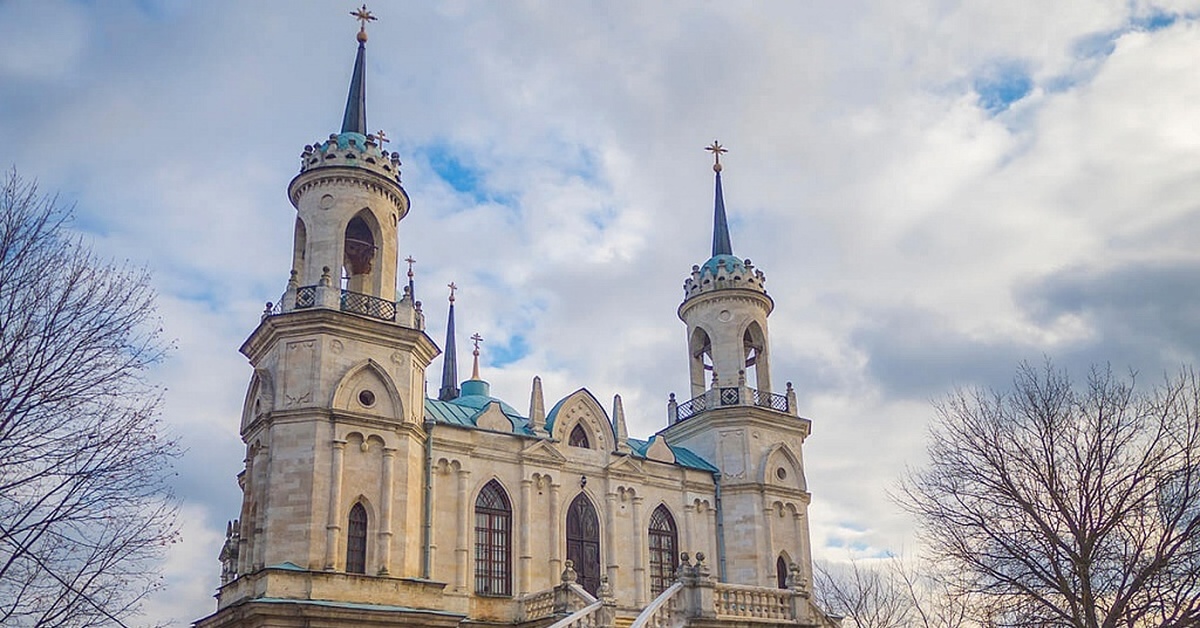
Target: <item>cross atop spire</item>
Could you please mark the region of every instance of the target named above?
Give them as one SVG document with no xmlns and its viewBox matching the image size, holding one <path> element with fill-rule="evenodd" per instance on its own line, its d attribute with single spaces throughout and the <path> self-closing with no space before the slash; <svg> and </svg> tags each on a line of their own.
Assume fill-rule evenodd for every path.
<svg viewBox="0 0 1200 628">
<path fill-rule="evenodd" d="M 715 161 L 713 168 L 715 172 L 720 172 L 722 168 L 720 161 L 720 156 L 728 151 L 727 149 L 720 145 L 718 141 L 714 140 L 713 144 L 705 149 L 713 154 Z"/>
<path fill-rule="evenodd" d="M 724 203 L 721 179 L 722 166 L 720 162 L 720 156 L 728 151 L 715 140 L 712 144 L 705 149 L 713 154 L 715 160 L 713 168 L 715 175 L 715 189 L 714 222 L 712 254 L 713 258 L 719 255 L 732 255 L 732 247 Z"/>
<path fill-rule="evenodd" d="M 446 286 L 450 289 L 449 297 L 449 301 L 452 305 L 455 301 L 455 293 L 458 288 L 453 281 Z"/>
<path fill-rule="evenodd" d="M 367 41 L 366 24 L 371 21 L 376 21 L 377 19 L 367 8 L 364 3 L 362 7 L 350 13 L 350 15 L 356 18 L 360 23 L 360 30 L 357 38 L 360 43 Z"/>
<path fill-rule="evenodd" d="M 479 363 L 480 350 L 479 345 L 485 339 L 477 332 L 470 337 L 474 344 L 473 355 L 473 361 L 472 380 L 480 380 Z"/>
<path fill-rule="evenodd" d="M 345 133 L 350 132 L 366 135 L 367 131 L 365 107 L 365 42 L 367 41 L 366 24 L 377 19 L 364 5 L 350 14 L 360 21 L 360 30 L 357 35 L 358 46 L 341 132 Z"/>
</svg>

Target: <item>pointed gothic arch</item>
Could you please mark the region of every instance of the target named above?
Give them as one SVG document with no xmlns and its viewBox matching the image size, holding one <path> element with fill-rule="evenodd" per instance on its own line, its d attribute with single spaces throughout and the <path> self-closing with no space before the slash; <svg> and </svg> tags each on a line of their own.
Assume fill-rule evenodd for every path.
<svg viewBox="0 0 1200 628">
<path fill-rule="evenodd" d="M 596 510 L 590 498 L 581 491 L 571 503 L 568 509 L 566 519 L 566 557 L 573 562 L 579 584 L 593 596 L 597 595 L 599 589 L 601 565 L 600 550 L 600 525 Z"/>
<path fill-rule="evenodd" d="M 364 207 L 348 221 L 343 237 L 343 276 L 346 282 L 344 288 L 353 292 L 378 295 L 381 272 L 379 256 L 381 241 L 381 229 L 378 221 L 370 208 Z"/>
<path fill-rule="evenodd" d="M 691 332 L 688 343 L 689 355 L 689 368 L 692 397 L 700 396 L 708 389 L 712 370 L 712 343 L 710 335 L 704 328 L 697 326 Z"/>
<path fill-rule="evenodd" d="M 670 585 L 674 578 L 674 572 L 677 566 L 676 559 L 678 552 L 678 533 L 674 518 L 665 504 L 660 504 L 651 514 L 648 530 L 648 537 L 651 597 L 656 597 Z"/>
<path fill-rule="evenodd" d="M 788 444 L 780 442 L 775 444 L 769 448 L 758 471 L 758 479 L 761 484 L 770 484 L 807 490 L 806 478 L 801 458 L 796 453 Z"/>
<path fill-rule="evenodd" d="M 616 450 L 615 431 L 607 413 L 591 393 L 585 389 L 579 389 L 558 402 L 547 417 L 548 426 L 555 440 L 569 444 L 570 436 L 576 425 L 583 425 L 588 437 L 589 448 L 604 451 L 612 451 Z"/>
<path fill-rule="evenodd" d="M 259 368 L 254 371 L 244 402 L 241 428 L 245 429 L 258 415 L 269 412 L 274 409 L 274 382 L 268 369 Z"/>
<path fill-rule="evenodd" d="M 475 590 L 478 594 L 496 596 L 512 596 L 512 508 L 507 493 L 498 480 L 492 479 L 480 490 L 475 503 Z"/>
<path fill-rule="evenodd" d="M 298 278 L 302 278 L 306 277 L 307 240 L 307 228 L 302 218 L 298 215 L 296 219 L 294 230 L 293 255 L 292 269 Z"/>
<path fill-rule="evenodd" d="M 583 424 L 577 423 L 570 433 L 568 440 L 568 445 L 572 447 L 591 449 L 590 440 L 586 429 Z"/>
<path fill-rule="evenodd" d="M 374 360 L 368 359 L 357 363 L 348 369 L 335 388 L 331 404 L 334 409 L 368 413 L 405 421 L 404 405 L 396 385 L 384 367 Z"/>
<path fill-rule="evenodd" d="M 777 587 L 781 589 L 788 589 L 789 561 L 785 558 L 786 553 L 781 553 L 778 557 L 775 565 L 776 573 Z"/>
<path fill-rule="evenodd" d="M 742 339 L 745 364 L 746 384 L 768 393 L 771 389 L 769 362 L 769 348 L 765 328 L 757 321 L 751 321 L 744 330 Z"/>
<path fill-rule="evenodd" d="M 349 510 L 346 541 L 346 557 L 345 572 L 350 573 L 366 574 L 368 516 L 367 511 L 361 501 L 357 503 Z"/>
</svg>

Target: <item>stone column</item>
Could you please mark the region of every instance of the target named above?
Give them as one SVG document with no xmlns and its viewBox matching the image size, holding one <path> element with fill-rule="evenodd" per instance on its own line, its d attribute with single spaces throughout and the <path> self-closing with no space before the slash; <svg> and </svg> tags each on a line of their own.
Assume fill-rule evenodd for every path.
<svg viewBox="0 0 1200 628">
<path fill-rule="evenodd" d="M 344 452 L 346 441 L 334 439 L 332 443 L 331 472 L 329 500 L 326 529 L 325 570 L 334 570 L 336 566 L 337 549 L 341 526 L 340 510 Z"/>
<path fill-rule="evenodd" d="M 764 533 L 760 553 L 760 571 L 758 586 L 771 586 L 773 582 L 772 575 L 775 571 L 776 558 L 772 551 L 773 530 L 772 521 L 775 511 L 769 502 L 769 498 L 764 496 L 763 513 L 763 529 Z"/>
<path fill-rule="evenodd" d="M 560 528 L 561 514 L 559 510 L 559 493 L 560 485 L 550 479 L 550 502 L 549 506 L 550 534 L 549 562 L 551 574 L 559 574 L 562 570 L 562 562 L 560 552 L 561 542 L 561 532 Z"/>
<path fill-rule="evenodd" d="M 642 525 L 641 518 L 641 509 L 644 498 L 640 496 L 633 496 L 632 512 L 634 539 L 634 571 L 636 592 L 635 597 L 635 604 L 639 607 L 644 607 L 646 603 L 645 555 L 647 551 L 645 544 L 647 534 Z"/>
<path fill-rule="evenodd" d="M 519 542 L 518 593 L 523 595 L 529 592 L 531 587 L 531 562 L 532 558 L 530 544 L 531 516 L 530 518 L 532 480 L 527 478 L 521 481 L 520 489 L 519 518 Z"/>
<path fill-rule="evenodd" d="M 394 497 L 393 469 L 394 469 L 395 448 L 384 447 L 382 459 L 382 484 L 380 510 L 380 528 L 379 532 L 380 554 L 380 560 L 379 575 L 386 575 L 390 572 L 392 545 L 392 508 Z"/>
<path fill-rule="evenodd" d="M 606 537 L 603 550 L 606 558 L 606 564 L 605 574 L 611 587 L 617 587 L 618 559 L 617 550 L 618 546 L 615 520 L 616 516 L 618 495 L 614 492 L 608 492 L 605 496 L 605 525 Z"/>
<path fill-rule="evenodd" d="M 462 592 L 467 591 L 467 579 L 469 551 L 468 542 L 468 529 L 470 513 L 470 505 L 468 501 L 468 484 L 470 472 L 461 468 L 458 472 L 458 485 L 457 498 L 458 510 L 455 553 L 456 557 L 456 573 L 455 590 Z"/>
<path fill-rule="evenodd" d="M 681 543 L 682 546 L 690 551 L 707 551 L 707 548 L 696 548 L 694 539 L 695 513 L 696 507 L 694 502 L 690 504 L 685 499 L 682 510 L 683 514 L 683 537 Z M 680 548 L 676 548 L 676 553 L 680 552 Z M 678 560 L 677 555 L 672 559 Z"/>
</svg>

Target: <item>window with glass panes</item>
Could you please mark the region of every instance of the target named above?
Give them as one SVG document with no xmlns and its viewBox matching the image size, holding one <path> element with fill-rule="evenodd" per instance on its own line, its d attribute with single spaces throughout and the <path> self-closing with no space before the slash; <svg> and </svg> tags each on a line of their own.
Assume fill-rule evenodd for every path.
<svg viewBox="0 0 1200 628">
<path fill-rule="evenodd" d="M 475 504 L 475 589 L 478 594 L 509 596 L 511 592 L 511 509 L 509 500 L 504 490 L 497 481 L 492 480 L 481 491 Z"/>
</svg>

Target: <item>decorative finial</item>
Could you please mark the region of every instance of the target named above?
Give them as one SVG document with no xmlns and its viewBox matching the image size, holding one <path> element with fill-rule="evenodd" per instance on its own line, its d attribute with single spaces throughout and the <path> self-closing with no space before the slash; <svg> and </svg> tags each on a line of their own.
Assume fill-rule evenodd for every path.
<svg viewBox="0 0 1200 628">
<path fill-rule="evenodd" d="M 456 284 L 452 281 L 447 285 L 450 291 L 449 298 L 449 302 L 454 304 L 455 300 L 455 293 L 458 288 L 457 288 Z"/>
<path fill-rule="evenodd" d="M 380 143 L 380 144 L 390 142 L 390 138 L 388 138 L 384 130 L 380 129 L 374 134 Z"/>
<path fill-rule="evenodd" d="M 403 260 L 408 264 L 407 276 L 411 280 L 414 276 L 413 265 L 415 264 L 416 260 L 410 255 Z"/>
<path fill-rule="evenodd" d="M 474 344 L 473 353 L 473 363 L 472 380 L 479 380 L 480 378 L 479 368 L 480 344 L 485 339 L 477 332 L 470 337 Z"/>
<path fill-rule="evenodd" d="M 706 147 L 705 150 L 713 153 L 715 161 L 713 168 L 714 172 L 720 172 L 722 168 L 720 161 L 720 156 L 729 151 L 721 145 L 715 139 L 711 146 Z"/>
<path fill-rule="evenodd" d="M 360 22 L 360 30 L 357 36 L 357 41 L 364 44 L 367 40 L 367 34 L 365 28 L 367 23 L 371 21 L 376 21 L 377 19 L 367 8 L 364 3 L 362 7 L 350 13 L 354 17 Z"/>
</svg>

